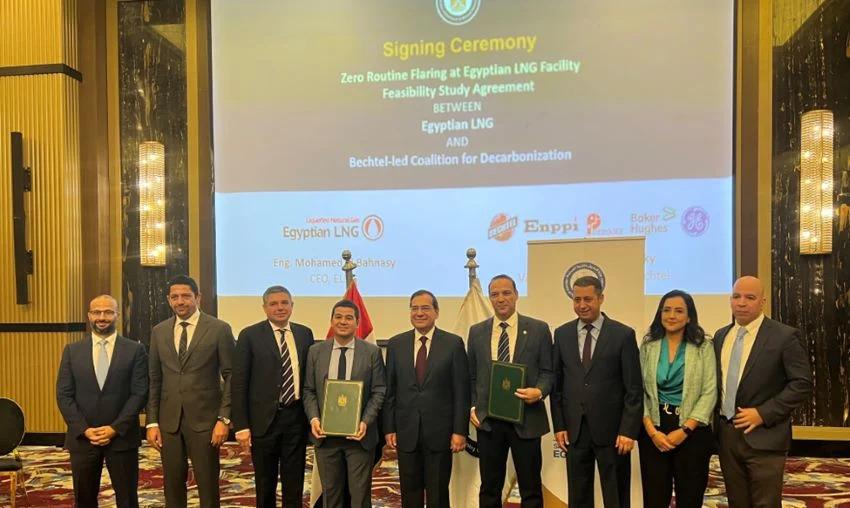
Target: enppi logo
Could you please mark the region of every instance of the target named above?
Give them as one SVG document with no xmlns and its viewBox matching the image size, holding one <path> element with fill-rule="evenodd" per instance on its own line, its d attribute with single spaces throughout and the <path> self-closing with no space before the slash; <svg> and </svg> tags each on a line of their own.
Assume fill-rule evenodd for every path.
<svg viewBox="0 0 850 508">
<path fill-rule="evenodd" d="M 525 225 L 524 230 L 525 233 L 545 233 L 555 237 L 566 233 L 579 231 L 579 226 L 575 217 L 572 222 L 554 223 L 541 222 L 539 219 L 529 219 L 524 221 Z"/>
<path fill-rule="evenodd" d="M 586 231 L 587 235 L 590 235 L 600 227 L 602 222 L 601 216 L 597 213 L 592 213 L 587 216 L 586 220 L 586 224 L 587 228 Z"/>
<path fill-rule="evenodd" d="M 489 229 L 488 230 L 488 239 L 494 239 L 503 242 L 508 241 L 513 235 L 513 233 L 518 224 L 518 216 L 510 217 L 503 213 L 499 213 L 491 220 Z"/>
</svg>

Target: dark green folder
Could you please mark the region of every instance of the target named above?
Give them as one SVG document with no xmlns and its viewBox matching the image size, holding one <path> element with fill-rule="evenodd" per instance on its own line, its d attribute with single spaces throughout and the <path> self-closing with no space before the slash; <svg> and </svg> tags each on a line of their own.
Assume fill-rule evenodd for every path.
<svg viewBox="0 0 850 508">
<path fill-rule="evenodd" d="M 515 423 L 522 423 L 524 412 L 524 401 L 515 395 L 516 389 L 525 387 L 526 366 L 521 364 L 493 361 L 491 368 L 490 385 L 488 405 L 488 416 L 493 418 Z"/>
<path fill-rule="evenodd" d="M 351 381 L 326 379 L 325 384 L 324 398 L 321 416 L 321 426 L 324 433 L 331 436 L 352 436 L 358 433 L 361 416 L 363 381 Z"/>
</svg>

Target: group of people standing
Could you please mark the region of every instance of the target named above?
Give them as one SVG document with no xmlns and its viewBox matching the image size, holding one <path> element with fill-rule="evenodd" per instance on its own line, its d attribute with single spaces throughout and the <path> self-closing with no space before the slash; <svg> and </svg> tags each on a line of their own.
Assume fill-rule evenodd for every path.
<svg viewBox="0 0 850 508">
<path fill-rule="evenodd" d="M 271 286 L 261 297 L 266 319 L 244 329 L 235 342 L 229 324 L 199 311 L 200 293 L 193 279 L 181 275 L 168 283 L 168 301 L 175 314 L 152 329 L 149 349 L 116 334 L 117 302 L 106 294 L 90 302 L 91 336 L 64 349 L 57 382 L 57 401 L 68 426 L 65 445 L 70 452 L 77 507 L 96 507 L 101 471 L 105 460 L 120 508 L 137 506 L 139 414 L 147 403 L 146 438 L 162 455 L 166 507 L 186 507 L 188 464 L 191 460 L 202 508 L 219 506 L 219 448 L 232 430 L 254 465 L 257 506 L 274 507 L 279 483 L 286 508 L 302 505 L 307 439 L 313 442 L 325 506 L 371 507 L 371 477 L 380 437 L 397 452 L 403 507 L 448 507 L 453 454 L 466 449 L 469 422 L 477 428 L 481 508 L 502 507 L 508 452 L 513 458 L 523 508 L 543 506 L 541 437 L 553 430 L 557 445 L 565 452 L 570 507 L 591 507 L 594 501 L 594 469 L 598 467 L 605 506 L 630 506 L 630 452 L 639 445 L 645 507 L 669 506 L 674 491 L 678 507 L 701 506 L 707 483 L 710 454 L 717 449 L 731 507 L 780 506 L 784 463 L 791 439 L 790 415 L 811 393 L 811 371 L 799 331 L 763 316 L 764 290 L 758 278 L 743 277 L 735 282 L 730 300 L 734 321 L 709 338 L 700 326 L 692 296 L 678 289 L 663 296 L 647 334 L 639 344 L 634 330 L 601 312 L 604 296 L 601 281 L 591 276 L 578 278 L 572 287 L 575 318 L 555 329 L 554 338 L 545 322 L 517 313 L 518 292 L 513 278 L 499 274 L 487 285 L 494 316 L 470 327 L 466 348 L 461 337 L 438 328 L 439 300 L 428 290 L 415 291 L 409 301 L 411 329 L 388 340 L 385 357 L 377 346 L 355 338 L 360 311 L 352 301 L 340 300 L 330 314 L 332 338 L 316 342 L 311 330 L 290 320 L 295 302 L 284 286 Z M 322 424 L 325 383 L 330 379 L 362 381 L 359 429 L 349 437 L 325 435 Z M 526 383 L 513 394 L 524 403 L 524 416 L 518 424 L 495 418 L 488 413 L 491 365 L 497 361 L 522 364 Z M 550 396 L 551 421 L 543 402 Z"/>
</svg>

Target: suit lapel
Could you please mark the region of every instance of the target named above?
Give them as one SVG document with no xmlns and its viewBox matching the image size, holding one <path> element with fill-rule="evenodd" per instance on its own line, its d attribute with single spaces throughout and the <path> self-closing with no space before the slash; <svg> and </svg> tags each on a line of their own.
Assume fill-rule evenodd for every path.
<svg viewBox="0 0 850 508">
<path fill-rule="evenodd" d="M 119 335 L 116 335 L 116 337 L 110 362 L 106 377 L 104 383 L 104 387 L 108 385 L 118 362 L 121 357 L 126 351 L 125 345 L 123 344 Z"/>
<path fill-rule="evenodd" d="M 92 381 L 95 387 L 100 391 L 97 381 L 93 358 L 93 345 L 94 343 L 92 334 L 88 334 L 86 338 L 81 343 L 83 356 L 82 360 L 85 367 L 85 371 Z"/>
<path fill-rule="evenodd" d="M 521 315 L 518 315 L 517 326 L 517 333 L 514 351 L 514 353 L 511 360 L 516 363 L 519 358 L 520 358 L 526 347 L 528 338 L 527 335 L 527 329 L 528 323 L 525 317 Z"/>
<path fill-rule="evenodd" d="M 201 313 L 191 340 L 188 346 L 186 354 L 181 365 L 185 365 L 188 361 L 191 355 L 198 345 L 204 338 L 209 329 L 209 318 L 203 313 Z"/>
<path fill-rule="evenodd" d="M 444 342 L 441 330 L 435 328 L 432 337 L 430 350 L 427 357 L 425 379 L 423 383 L 423 386 L 428 383 L 433 370 L 433 366 L 438 360 L 444 349 Z M 409 358 L 412 358 L 413 353 L 411 350 Z M 414 379 L 415 377 L 415 364 L 414 366 Z"/>
<path fill-rule="evenodd" d="M 766 345 L 770 332 L 770 320 L 766 317 L 765 317 L 760 327 L 755 339 L 740 379 L 738 385 L 739 393 L 744 381 L 753 368 L 757 361 L 758 357 L 761 353 Z"/>
<path fill-rule="evenodd" d="M 494 318 L 490 317 L 487 321 L 485 328 L 486 336 L 485 334 L 484 346 L 486 355 L 485 356 L 488 360 L 492 360 L 492 336 L 494 324 Z"/>
<path fill-rule="evenodd" d="M 592 371 L 596 359 L 600 357 L 601 353 L 607 348 L 610 341 L 608 337 L 609 323 L 609 319 L 606 317 L 603 321 L 601 329 L 597 338 L 597 343 L 593 351 L 589 367 L 587 368 L 586 375 Z M 585 340 L 592 340 L 589 333 Z"/>
<path fill-rule="evenodd" d="M 361 342 L 362 339 L 354 338 L 354 359 L 351 374 L 351 380 L 358 380 L 364 377 L 360 374 L 367 368 L 366 358 L 365 360 L 366 353 L 365 348 Z"/>
<path fill-rule="evenodd" d="M 266 350 L 268 355 L 273 355 L 272 358 L 281 358 L 281 350 L 278 348 L 277 341 L 274 330 L 268 321 L 266 321 L 264 326 L 261 340 L 262 344 L 261 347 Z"/>
<path fill-rule="evenodd" d="M 175 365 L 179 365 L 179 357 L 177 349 L 177 345 L 174 339 L 174 331 L 176 324 L 177 320 L 176 316 L 172 316 L 172 317 L 168 319 L 169 326 L 167 335 L 163 338 L 166 342 L 166 347 L 173 359 Z"/>
<path fill-rule="evenodd" d="M 412 379 L 416 380 L 415 371 L 414 351 L 418 352 L 418 348 L 414 344 L 417 335 L 415 329 L 406 334 L 400 345 L 399 354 L 401 358 L 396 359 L 402 368 L 408 369 L 408 371 L 411 375 Z M 432 341 L 432 351 L 433 353 L 433 338 Z"/>
</svg>

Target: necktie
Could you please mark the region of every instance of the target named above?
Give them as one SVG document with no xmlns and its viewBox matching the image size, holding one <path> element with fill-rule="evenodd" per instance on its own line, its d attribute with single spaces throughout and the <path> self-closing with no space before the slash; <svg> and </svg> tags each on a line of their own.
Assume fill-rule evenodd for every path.
<svg viewBox="0 0 850 508">
<path fill-rule="evenodd" d="M 735 341 L 732 348 L 726 376 L 726 383 L 722 408 L 723 415 L 728 419 L 733 418 L 736 412 L 735 407 L 736 398 L 739 382 L 741 360 L 743 349 L 743 341 L 744 337 L 747 333 L 746 327 L 740 327 L 736 335 Z"/>
<path fill-rule="evenodd" d="M 286 406 L 290 405 L 295 399 L 294 375 L 289 351 L 285 339 L 285 330 L 280 328 L 280 352 L 282 380 L 279 402 Z"/>
<path fill-rule="evenodd" d="M 98 343 L 99 349 L 95 370 L 96 378 L 99 386 L 102 390 L 106 379 L 109 367 L 109 360 L 106 347 L 107 347 L 107 339 L 101 339 Z"/>
<path fill-rule="evenodd" d="M 509 340 L 507 331 L 507 327 L 509 326 L 506 322 L 502 322 L 498 325 L 502 328 L 502 331 L 499 338 L 497 360 L 501 362 L 510 362 L 509 349 Z"/>
<path fill-rule="evenodd" d="M 349 348 L 347 347 L 340 347 L 339 350 L 339 359 L 337 377 L 338 380 L 346 380 L 346 353 Z"/>
<path fill-rule="evenodd" d="M 183 328 L 180 336 L 178 352 L 178 360 L 182 363 L 185 357 L 187 351 L 188 337 L 187 328 L 190 323 L 186 321 L 182 321 L 179 325 Z"/>
<path fill-rule="evenodd" d="M 585 370 L 589 369 L 591 363 L 592 355 L 592 342 L 593 338 L 591 333 L 594 328 L 592 324 L 587 324 L 583 327 L 586 332 L 582 352 L 582 364 Z"/>
<path fill-rule="evenodd" d="M 421 387 L 424 383 L 427 366 L 427 349 L 426 345 L 427 337 L 423 336 L 420 339 L 421 345 L 417 353 L 415 367 L 415 371 L 417 380 L 417 384 Z"/>
</svg>

